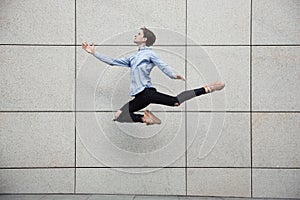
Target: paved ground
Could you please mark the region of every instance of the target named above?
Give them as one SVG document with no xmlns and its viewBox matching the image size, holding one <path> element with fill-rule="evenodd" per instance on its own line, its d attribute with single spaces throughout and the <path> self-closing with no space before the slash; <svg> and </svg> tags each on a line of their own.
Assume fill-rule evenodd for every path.
<svg viewBox="0 0 300 200">
<path fill-rule="evenodd" d="M 233 198 L 235 197 L 230 198 L 224 197 L 194 197 L 172 196 L 152 196 L 130 195 L 0 195 L 0 200 L 251 200 L 251 198 Z M 263 199 L 261 198 L 252 198 L 253 199 Z M 270 198 L 267 200 L 276 200 L 274 199 L 270 199 Z"/>
</svg>

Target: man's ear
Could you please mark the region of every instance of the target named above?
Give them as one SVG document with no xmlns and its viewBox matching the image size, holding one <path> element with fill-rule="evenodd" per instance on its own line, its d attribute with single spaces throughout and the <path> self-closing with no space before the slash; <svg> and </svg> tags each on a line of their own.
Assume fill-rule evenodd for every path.
<svg viewBox="0 0 300 200">
<path fill-rule="evenodd" d="M 145 37 L 143 37 L 143 41 L 146 42 L 147 38 Z"/>
</svg>

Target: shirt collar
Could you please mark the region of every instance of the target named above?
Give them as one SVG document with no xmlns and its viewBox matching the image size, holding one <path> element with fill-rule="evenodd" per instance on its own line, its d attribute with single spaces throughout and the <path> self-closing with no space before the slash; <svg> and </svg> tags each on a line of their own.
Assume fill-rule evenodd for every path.
<svg viewBox="0 0 300 200">
<path fill-rule="evenodd" d="M 151 48 L 147 46 L 143 46 L 139 48 L 138 51 L 149 49 L 151 49 Z"/>
</svg>

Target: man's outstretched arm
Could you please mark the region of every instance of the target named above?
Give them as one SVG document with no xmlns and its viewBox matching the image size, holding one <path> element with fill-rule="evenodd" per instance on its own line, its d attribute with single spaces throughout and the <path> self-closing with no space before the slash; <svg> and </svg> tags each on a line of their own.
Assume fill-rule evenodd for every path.
<svg viewBox="0 0 300 200">
<path fill-rule="evenodd" d="M 113 66 L 121 66 L 130 67 L 130 60 L 127 58 L 122 58 L 114 59 L 116 58 L 111 58 L 99 53 L 100 52 L 95 51 L 95 48 L 94 44 L 90 45 L 86 43 L 82 43 L 82 49 L 83 49 L 87 52 L 91 54 L 103 62 Z"/>
<path fill-rule="evenodd" d="M 163 72 L 168 76 L 171 78 L 175 79 L 179 79 L 184 81 L 185 79 L 184 77 L 180 75 L 172 68 L 161 60 L 158 55 L 154 52 L 153 51 L 151 57 L 150 57 L 152 62 Z"/>
</svg>

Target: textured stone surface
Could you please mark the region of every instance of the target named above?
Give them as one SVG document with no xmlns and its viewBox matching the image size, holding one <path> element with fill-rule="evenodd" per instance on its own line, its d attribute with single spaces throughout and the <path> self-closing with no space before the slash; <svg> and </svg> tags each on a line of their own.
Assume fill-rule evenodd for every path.
<svg viewBox="0 0 300 200">
<path fill-rule="evenodd" d="M 187 21 L 188 27 L 188 43 L 191 44 L 236 44 L 249 44 L 250 40 L 250 0 L 243 1 L 235 0 L 193 0 L 187 1 L 188 9 L 188 17 Z"/>
<path fill-rule="evenodd" d="M 253 83 L 252 87 L 253 93 L 253 110 L 264 111 L 300 111 L 300 92 L 296 92 L 300 90 L 300 72 L 299 68 L 300 64 L 300 47 L 286 47 L 253 47 L 253 70 L 252 74 Z"/>
<path fill-rule="evenodd" d="M 258 1 L 253 1 L 253 17 L 252 21 L 253 27 L 253 44 L 300 44 L 300 19 L 300 2 L 297 0 L 287 0 L 283 1 L 279 0 L 260 0 Z"/>
<path fill-rule="evenodd" d="M 295 198 L 300 199 L 300 169 L 253 169 L 253 197 L 261 197 L 282 198 Z"/>
<path fill-rule="evenodd" d="M 92 41 L 98 44 L 124 44 L 128 45 L 133 44 L 134 36 L 139 32 L 139 28 L 145 26 L 153 31 L 157 37 L 155 44 L 173 44 L 179 44 L 183 45 L 185 42 L 185 23 L 186 19 L 185 8 L 186 0 L 170 0 L 160 1 L 152 0 L 140 2 L 139 3 L 134 0 L 124 1 L 113 0 L 109 1 L 99 1 L 95 0 L 89 1 L 81 0 L 77 2 L 77 35 L 78 41 L 85 40 Z M 92 25 L 87 25 L 87 23 Z"/>
<path fill-rule="evenodd" d="M 222 91 L 218 91 L 210 94 L 201 96 L 187 102 L 187 109 L 190 111 L 216 110 L 242 111 L 248 111 L 250 104 L 250 78 L 249 47 L 223 47 L 207 46 L 203 47 L 197 46 L 191 46 L 187 48 L 187 58 L 188 62 L 187 69 L 187 85 L 188 89 L 194 89 L 216 81 L 222 81 L 225 83 L 225 87 Z"/>
<path fill-rule="evenodd" d="M 258 167 L 300 167 L 300 137 L 299 133 L 300 127 L 300 113 L 262 113 L 258 114 L 258 113 L 253 115 L 253 121 L 252 136 L 253 166 Z"/>
<path fill-rule="evenodd" d="M 0 1 L 0 16 L 1 20 L 0 39 L 0 44 L 74 44 L 75 40 L 75 2 L 71 0 L 60 1 L 60 0 L 47 1 L 31 0 L 20 0 L 16 1 Z"/>
<path fill-rule="evenodd" d="M 0 169 L 0 193 L 4 194 L 5 193 L 70 193 L 74 191 L 74 169 Z"/>
<path fill-rule="evenodd" d="M 130 168 L 126 169 L 122 168 L 100 168 L 96 169 L 77 169 L 77 173 L 76 178 L 77 182 L 76 187 L 76 191 L 80 193 L 92 192 L 93 193 L 104 193 L 139 194 L 152 194 L 177 195 L 181 195 L 185 194 L 185 181 L 184 168 L 166 168 L 162 169 L 154 168 L 150 168 L 146 169 L 150 172 L 145 172 L 144 173 L 145 169 L 139 168 Z"/>
<path fill-rule="evenodd" d="M 74 156 L 75 139 L 74 122 L 74 115 L 71 113 L 0 113 L 0 167 L 67 167 L 74 166 L 75 159 Z"/>
<path fill-rule="evenodd" d="M 52 46 L 46 47 L 40 46 L 0 46 L 1 51 L 0 56 L 1 61 L 0 68 L 0 89 L 1 93 L 0 104 L 0 110 L 9 111 L 21 111 L 19 110 L 34 111 L 41 110 L 45 111 L 54 110 L 72 110 L 74 107 L 74 76 L 75 72 L 74 61 L 74 47 L 60 47 Z"/>
<path fill-rule="evenodd" d="M 234 168 L 236 169 L 224 168 L 200 168 L 198 169 L 188 169 L 188 195 L 214 196 L 238 196 L 249 197 L 251 196 L 250 173 L 250 169 L 242 169 Z"/>
<path fill-rule="evenodd" d="M 77 113 L 77 141 L 78 145 L 77 150 L 77 166 L 85 166 L 89 167 L 94 166 L 121 167 L 160 167 L 171 166 L 184 167 L 185 153 L 185 122 L 184 113 L 170 113 L 159 112 L 155 113 L 162 121 L 162 125 L 147 126 L 141 123 L 120 123 L 112 121 L 113 117 L 113 113 L 103 113 L 105 112 L 95 113 L 90 112 L 86 113 Z"/>
<path fill-rule="evenodd" d="M 249 120 L 250 122 L 249 114 L 243 113 L 228 113 L 224 114 L 220 113 L 188 113 L 187 118 L 188 156 L 188 167 L 250 167 L 250 161 L 251 157 L 250 148 L 250 133 Z"/>
</svg>

